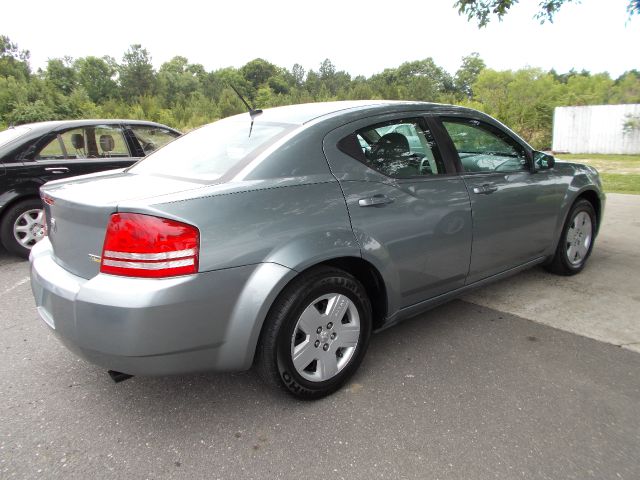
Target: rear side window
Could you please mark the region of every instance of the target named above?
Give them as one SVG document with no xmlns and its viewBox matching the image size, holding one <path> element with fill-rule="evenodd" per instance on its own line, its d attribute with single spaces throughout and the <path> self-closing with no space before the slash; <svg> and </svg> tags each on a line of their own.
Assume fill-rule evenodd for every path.
<svg viewBox="0 0 640 480">
<path fill-rule="evenodd" d="M 145 158 L 129 169 L 133 173 L 148 173 L 182 177 L 206 181 L 218 179 L 235 167 L 239 167 L 263 151 L 288 132 L 294 129 L 295 125 L 276 123 L 260 122 L 260 117 L 256 118 L 252 127 L 248 114 L 240 117 L 231 117 L 202 127 L 180 137 L 163 148 Z"/>
<path fill-rule="evenodd" d="M 130 127 L 144 152 L 146 156 L 170 142 L 179 136 L 177 133 L 159 127 L 140 125 L 131 125 Z"/>
<path fill-rule="evenodd" d="M 446 173 L 444 164 L 430 131 L 422 125 L 419 119 L 406 119 L 377 124 L 358 130 L 338 143 L 338 149 L 385 175 L 396 178 L 407 178 L 437 175 Z"/>
<path fill-rule="evenodd" d="M 447 119 L 442 121 L 458 153 L 464 172 L 470 173 L 479 172 L 504 172 L 524 170 L 528 169 L 526 154 L 524 148 L 503 132 L 493 127 L 476 120 L 468 119 Z"/>
<path fill-rule="evenodd" d="M 96 158 L 124 158 L 131 157 L 121 129 L 117 126 L 97 125 L 73 129 L 58 133 L 38 152 L 35 158 L 37 160 L 91 159 Z"/>
</svg>

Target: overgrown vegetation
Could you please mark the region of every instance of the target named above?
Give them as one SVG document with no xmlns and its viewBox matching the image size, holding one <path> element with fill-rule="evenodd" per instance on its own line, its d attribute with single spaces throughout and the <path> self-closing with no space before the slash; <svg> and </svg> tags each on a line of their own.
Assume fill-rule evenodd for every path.
<svg viewBox="0 0 640 480">
<path fill-rule="evenodd" d="M 405 99 L 460 104 L 476 108 L 496 117 L 519 133 L 535 147 L 541 149 L 550 147 L 553 110 L 556 106 L 640 102 L 640 72 L 634 69 L 613 80 L 608 74 L 571 71 L 565 74 L 533 68 L 510 71 L 497 71 L 486 67 L 485 63 L 475 52 L 463 58 L 458 70 L 452 75 L 429 58 L 404 63 L 368 77 L 360 76 L 352 77 L 348 72 L 337 69 L 329 59 L 323 61 L 317 70 L 305 71 L 299 63 L 290 68 L 279 67 L 263 59 L 255 59 L 240 68 L 229 67 L 209 72 L 201 65 L 190 63 L 186 57 L 177 56 L 154 70 L 150 53 L 140 45 L 132 45 L 119 61 L 111 57 L 57 58 L 49 60 L 46 68 L 32 71 L 29 62 L 29 52 L 21 49 L 6 36 L 0 36 L 0 128 L 15 124 L 55 119 L 84 118 L 133 118 L 157 121 L 182 130 L 186 130 L 245 110 L 242 104 L 228 85 L 232 84 L 258 108 L 317 101 L 361 99 Z"/>
</svg>

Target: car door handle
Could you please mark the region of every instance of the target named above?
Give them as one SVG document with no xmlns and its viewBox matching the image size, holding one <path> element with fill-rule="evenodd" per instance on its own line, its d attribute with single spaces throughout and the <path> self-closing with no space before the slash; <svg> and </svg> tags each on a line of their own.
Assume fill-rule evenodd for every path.
<svg viewBox="0 0 640 480">
<path fill-rule="evenodd" d="M 394 200 L 384 195 L 380 194 L 377 194 L 371 197 L 359 199 L 358 203 L 360 207 L 378 206 L 382 206 L 393 202 Z"/>
<path fill-rule="evenodd" d="M 44 171 L 49 172 L 55 174 L 59 174 L 66 173 L 70 170 L 66 167 L 48 167 L 44 169 L 46 170 Z"/>
<path fill-rule="evenodd" d="M 473 188 L 473 193 L 476 194 L 490 194 L 498 190 L 498 188 L 489 184 L 485 184 L 481 186 Z"/>
</svg>

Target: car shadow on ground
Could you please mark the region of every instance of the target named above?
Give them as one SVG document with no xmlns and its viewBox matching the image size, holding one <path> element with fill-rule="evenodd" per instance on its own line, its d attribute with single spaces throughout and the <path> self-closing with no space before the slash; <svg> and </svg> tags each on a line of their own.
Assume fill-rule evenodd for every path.
<svg viewBox="0 0 640 480">
<path fill-rule="evenodd" d="M 537 364 L 541 349 L 553 356 L 559 353 L 553 351 L 553 335 L 570 335 L 532 322 L 458 300 L 403 322 L 372 337 L 368 352 L 358 372 L 340 391 L 318 402 L 301 402 L 264 384 L 254 371 L 235 373 L 211 373 L 158 377 L 135 377 L 117 384 L 112 381 L 105 370 L 76 359 L 66 350 L 60 352 L 65 361 L 49 364 L 50 372 L 61 390 L 67 390 L 68 394 L 62 394 L 70 401 L 83 401 L 76 396 L 102 405 L 115 415 L 135 412 L 138 421 L 151 422 L 171 411 L 176 419 L 184 415 L 192 419 L 200 414 L 218 419 L 256 415 L 256 410 L 288 409 L 291 413 L 308 411 L 310 405 L 348 401 L 370 406 L 372 399 L 385 398 L 389 402 L 401 391 L 412 391 L 422 397 L 431 393 L 440 385 L 464 385 L 478 383 L 480 390 L 495 383 L 495 375 L 502 369 L 518 363 L 530 368 L 529 360 Z M 514 336 L 506 333 L 514 319 L 526 333 Z"/>
<path fill-rule="evenodd" d="M 284 392 L 273 389 L 263 382 L 253 370 L 236 373 L 208 373 L 155 377 L 134 377 L 121 383 L 114 383 L 105 370 L 77 359 L 64 349 L 61 354 L 66 360 L 57 364 L 49 364 L 53 378 L 58 378 L 59 387 L 67 388 L 71 391 L 78 388 L 86 394 L 100 396 L 99 402 L 109 404 L 113 408 L 139 412 L 142 417 L 153 419 L 164 412 L 179 410 L 188 404 L 190 411 L 209 410 L 216 404 L 216 416 L 237 415 L 268 404 L 304 411 L 312 402 L 300 402 Z M 370 347 L 358 372 L 341 390 L 320 402 L 332 402 L 339 398 L 370 393 L 388 381 L 387 376 L 398 378 L 397 366 L 401 362 L 403 371 L 424 370 L 427 366 L 423 364 L 425 352 L 434 350 L 430 343 L 437 342 L 443 329 L 459 329 L 455 324 L 446 325 L 441 321 L 442 313 L 451 307 L 444 306 L 403 322 L 385 331 L 372 335 Z M 434 354 L 426 353 L 430 359 Z"/>
<path fill-rule="evenodd" d="M 27 262 L 27 260 L 12 254 L 8 252 L 5 248 L 0 245 L 0 266 L 18 263 Z"/>
</svg>

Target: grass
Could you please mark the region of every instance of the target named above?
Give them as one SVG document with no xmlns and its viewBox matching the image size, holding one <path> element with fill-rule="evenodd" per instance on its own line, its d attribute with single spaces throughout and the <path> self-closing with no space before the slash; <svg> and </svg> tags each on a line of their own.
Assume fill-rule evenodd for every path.
<svg viewBox="0 0 640 480">
<path fill-rule="evenodd" d="M 602 179 L 605 192 L 612 193 L 640 194 L 640 155 L 614 155 L 592 154 L 560 154 L 555 156 L 560 160 L 574 161 L 591 165 L 599 171 Z"/>
<path fill-rule="evenodd" d="M 617 193 L 640 194 L 640 175 L 632 174 L 601 173 L 601 176 L 605 192 L 612 193 Z"/>
</svg>

